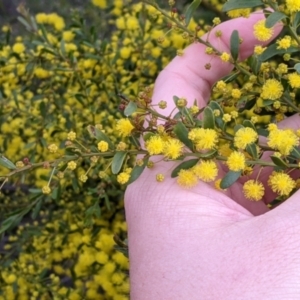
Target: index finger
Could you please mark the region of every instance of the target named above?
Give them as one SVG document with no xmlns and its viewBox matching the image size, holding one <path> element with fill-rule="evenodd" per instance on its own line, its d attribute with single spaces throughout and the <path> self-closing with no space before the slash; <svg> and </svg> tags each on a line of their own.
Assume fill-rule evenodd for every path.
<svg viewBox="0 0 300 300">
<path fill-rule="evenodd" d="M 168 107 L 162 111 L 157 108 L 161 114 L 168 115 L 174 109 L 173 96 L 183 97 L 186 98 L 190 107 L 196 99 L 200 107 L 206 104 L 210 95 L 211 87 L 214 83 L 232 71 L 233 65 L 227 62 L 222 62 L 218 56 L 209 55 L 205 53 L 206 46 L 198 42 L 187 47 L 184 51 L 184 55 L 175 57 L 159 75 L 155 83 L 154 91 L 152 99 L 152 104 L 158 104 L 159 101 L 164 100 L 168 102 Z M 249 18 L 239 18 L 228 21 L 221 24 L 212 29 L 210 33 L 203 36 L 203 40 L 207 39 L 215 48 L 221 52 L 225 52 L 230 53 L 230 36 L 234 30 L 239 30 L 239 35 L 242 40 L 240 47 L 239 59 L 244 60 L 252 54 L 256 45 L 264 45 L 268 42 L 261 42 L 256 39 L 253 33 L 253 26 L 260 20 L 264 19 L 264 15 L 261 11 L 256 13 L 251 14 Z M 269 42 L 281 32 L 282 26 L 278 25 L 275 26 L 273 35 Z M 221 38 L 215 35 L 216 31 L 222 31 Z M 204 67 L 209 62 L 211 66 L 209 70 Z"/>
</svg>

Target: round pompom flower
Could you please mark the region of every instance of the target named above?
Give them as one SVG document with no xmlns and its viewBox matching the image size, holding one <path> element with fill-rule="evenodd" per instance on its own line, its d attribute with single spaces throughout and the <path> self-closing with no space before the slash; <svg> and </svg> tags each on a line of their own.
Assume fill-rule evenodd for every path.
<svg viewBox="0 0 300 300">
<path fill-rule="evenodd" d="M 262 88 L 262 91 L 260 96 L 264 99 L 275 100 L 279 99 L 282 96 L 283 92 L 284 89 L 282 85 L 278 80 L 274 79 L 267 79 Z"/>
<path fill-rule="evenodd" d="M 245 155 L 242 153 L 237 151 L 233 151 L 229 156 L 227 162 L 228 168 L 232 171 L 239 171 L 243 170 L 246 166 L 246 162 Z"/>
<path fill-rule="evenodd" d="M 268 180 L 268 185 L 271 187 L 272 191 L 280 195 L 281 196 L 288 196 L 295 187 L 296 186 L 296 182 L 287 174 L 280 172 L 276 172 L 274 171 L 270 176 Z"/>
<path fill-rule="evenodd" d="M 254 28 L 254 36 L 260 41 L 268 41 L 272 36 L 274 32 L 273 28 L 267 28 L 265 25 L 265 20 L 260 20 L 255 24 L 253 28 Z"/>
<path fill-rule="evenodd" d="M 261 200 L 264 194 L 264 187 L 262 183 L 254 180 L 250 180 L 246 182 L 245 182 L 243 186 L 243 192 L 246 198 L 253 201 L 257 201 Z"/>
<path fill-rule="evenodd" d="M 209 182 L 214 181 L 218 174 L 218 168 L 215 162 L 211 160 L 212 161 L 202 161 L 195 166 L 193 167 L 193 171 L 197 177 L 201 180 L 205 182 Z"/>
<path fill-rule="evenodd" d="M 177 179 L 177 183 L 181 186 L 185 188 L 191 188 L 195 186 L 198 182 L 198 178 L 197 177 L 191 169 L 185 170 L 183 169 L 179 171 Z"/>
<path fill-rule="evenodd" d="M 298 73 L 294 72 L 295 73 L 292 73 L 288 75 L 288 79 L 289 83 L 292 88 L 300 88 L 300 75 Z"/>
<path fill-rule="evenodd" d="M 164 146 L 163 153 L 167 158 L 172 159 L 177 159 L 182 153 L 182 149 L 184 145 L 178 140 L 176 139 L 170 139 L 164 143 Z"/>
<path fill-rule="evenodd" d="M 134 128 L 134 127 L 131 123 L 129 119 L 123 118 L 125 119 L 121 119 L 117 122 L 116 129 L 119 133 L 120 135 L 124 137 L 129 136 L 132 131 Z"/>
<path fill-rule="evenodd" d="M 164 149 L 165 143 L 161 137 L 159 136 L 152 136 L 148 141 L 147 139 L 145 146 L 150 155 L 155 155 L 160 154 L 162 153 Z"/>
<path fill-rule="evenodd" d="M 295 12 L 300 11 L 300 1 L 298 0 L 286 0 L 286 4 L 287 8 L 290 12 Z"/>
<path fill-rule="evenodd" d="M 234 144 L 238 149 L 242 149 L 244 150 L 247 146 L 248 145 L 255 142 L 258 138 L 258 135 L 256 131 L 249 127 L 243 127 L 245 128 L 240 128 L 236 133 L 234 137 Z"/>
</svg>

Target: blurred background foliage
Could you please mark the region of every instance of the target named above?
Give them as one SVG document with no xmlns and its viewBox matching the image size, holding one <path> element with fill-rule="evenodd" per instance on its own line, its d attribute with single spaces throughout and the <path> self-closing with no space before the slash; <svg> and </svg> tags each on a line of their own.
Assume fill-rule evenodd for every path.
<svg viewBox="0 0 300 300">
<path fill-rule="evenodd" d="M 161 17 L 153 7 L 147 6 L 140 1 L 119 0 L 109 1 L 100 0 L 86 1 L 73 0 L 47 1 L 36 1 L 0 0 L 0 153 L 18 166 L 17 170 L 10 170 L 4 166 L 0 168 L 0 184 L 2 188 L 0 199 L 1 242 L 0 247 L 0 299 L 71 299 L 128 299 L 129 288 L 128 271 L 128 259 L 122 252 L 126 253 L 126 227 L 123 204 L 124 188 L 117 181 L 105 159 L 97 157 L 82 157 L 75 155 L 84 149 L 97 150 L 97 141 L 86 130 L 87 126 L 95 126 L 108 134 L 115 145 L 123 141 L 116 133 L 116 120 L 122 116 L 119 93 L 132 100 L 151 86 L 160 70 L 176 55 L 176 51 L 184 48 L 190 42 L 175 30 L 169 31 L 168 22 Z M 216 16 L 227 19 L 220 11 L 223 1 L 203 1 L 190 25 L 191 30 L 200 25 L 199 35 L 204 33 L 204 24 L 211 24 L 212 18 Z M 75 169 L 60 164 L 54 169 L 50 162 L 57 159 L 65 152 L 75 164 Z M 177 12 L 181 13 L 190 1 L 178 1 Z M 167 1 L 160 0 L 160 5 L 170 11 Z M 28 168 L 28 172 L 17 172 L 21 168 Z M 77 135 L 76 139 L 70 138 L 70 132 Z M 126 163 L 129 169 L 132 163 L 129 159 Z M 50 188 L 50 193 L 44 189 L 45 185 Z"/>
</svg>

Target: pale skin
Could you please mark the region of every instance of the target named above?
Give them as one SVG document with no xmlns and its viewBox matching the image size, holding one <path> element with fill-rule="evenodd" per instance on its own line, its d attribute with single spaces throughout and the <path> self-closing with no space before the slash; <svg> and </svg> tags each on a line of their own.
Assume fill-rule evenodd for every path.
<svg viewBox="0 0 300 300">
<path fill-rule="evenodd" d="M 175 180 L 169 177 L 174 163 L 163 163 L 156 164 L 153 170 L 146 169 L 139 179 L 128 187 L 125 197 L 125 203 L 129 244 L 131 293 L 131 300 L 220 299 L 224 300 L 255 299 L 300 299 L 300 192 L 296 193 L 280 206 L 270 211 L 266 205 L 275 195 L 268 189 L 263 201 L 251 202 L 244 198 L 242 191 L 242 181 L 238 182 L 225 192 L 217 191 L 211 186 L 203 182 L 188 190 L 179 187 Z M 205 106 L 208 100 L 211 86 L 218 80 L 232 70 L 232 66 L 205 54 L 205 46 L 198 43 L 188 47 L 182 57 L 176 57 L 160 74 L 155 84 L 153 103 L 157 103 L 161 100 L 168 100 L 168 108 L 159 112 L 167 115 L 173 108 L 173 96 L 186 97 L 191 105 L 196 98 L 200 107 Z M 221 51 L 228 51 L 231 32 L 237 28 L 243 40 L 241 45 L 240 60 L 246 59 L 253 51 L 254 46 L 260 44 L 253 35 L 253 25 L 264 15 L 257 13 L 246 19 L 242 18 L 221 24 L 218 28 L 223 32 L 222 38 L 217 38 L 211 33 L 210 42 Z M 281 128 L 291 127 L 300 129 L 300 117 L 296 115 L 280 123 Z M 156 173 L 163 173 L 166 178 L 162 184 L 155 180 Z M 264 170 L 261 179 L 265 181 L 271 170 Z M 211 62 L 211 70 L 205 70 L 204 64 Z M 275 30 L 274 37 L 281 31 L 279 24 Z"/>
</svg>

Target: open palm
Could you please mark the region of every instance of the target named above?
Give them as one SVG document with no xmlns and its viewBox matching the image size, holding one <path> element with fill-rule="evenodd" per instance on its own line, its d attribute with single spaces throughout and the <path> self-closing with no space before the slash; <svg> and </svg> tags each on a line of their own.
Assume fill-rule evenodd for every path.
<svg viewBox="0 0 300 300">
<path fill-rule="evenodd" d="M 221 192 L 202 182 L 190 190 L 184 190 L 169 176 L 173 166 L 172 163 L 161 162 L 155 166 L 154 170 L 145 170 L 139 179 L 128 187 L 125 197 L 126 215 L 128 226 L 130 263 L 131 299 L 231 299 L 300 299 L 300 241 L 298 234 L 300 227 L 300 196 L 298 192 L 278 208 L 269 212 L 265 202 L 271 201 L 272 195 L 268 190 L 264 201 L 252 202 L 245 199 L 242 192 L 242 181 L 236 183 L 225 192 Z M 156 81 L 153 102 L 158 103 L 161 99 L 171 102 L 174 95 L 187 98 L 192 103 L 196 98 L 200 107 L 205 106 L 209 97 L 212 84 L 230 72 L 232 66 L 205 54 L 205 47 L 200 44 L 194 44 L 186 49 L 183 57 L 176 57 L 162 72 Z M 260 44 L 255 39 L 252 32 L 253 25 L 264 15 L 256 13 L 248 19 L 237 19 L 224 23 L 215 29 L 223 32 L 222 38 L 216 38 L 212 32 L 210 42 L 221 51 L 228 51 L 228 41 L 233 30 L 238 29 L 243 41 L 241 45 L 240 60 L 245 59 L 251 54 L 255 45 Z M 299 115 L 285 121 L 281 126 L 300 127 Z M 164 173 L 167 179 L 160 185 L 154 178 L 157 173 Z M 211 69 L 207 70 L 203 67 L 207 62 L 211 62 Z M 170 105 L 163 113 L 167 114 L 173 109 Z M 280 26 L 275 31 L 279 34 Z M 266 177 L 268 170 L 262 177 Z"/>
</svg>

